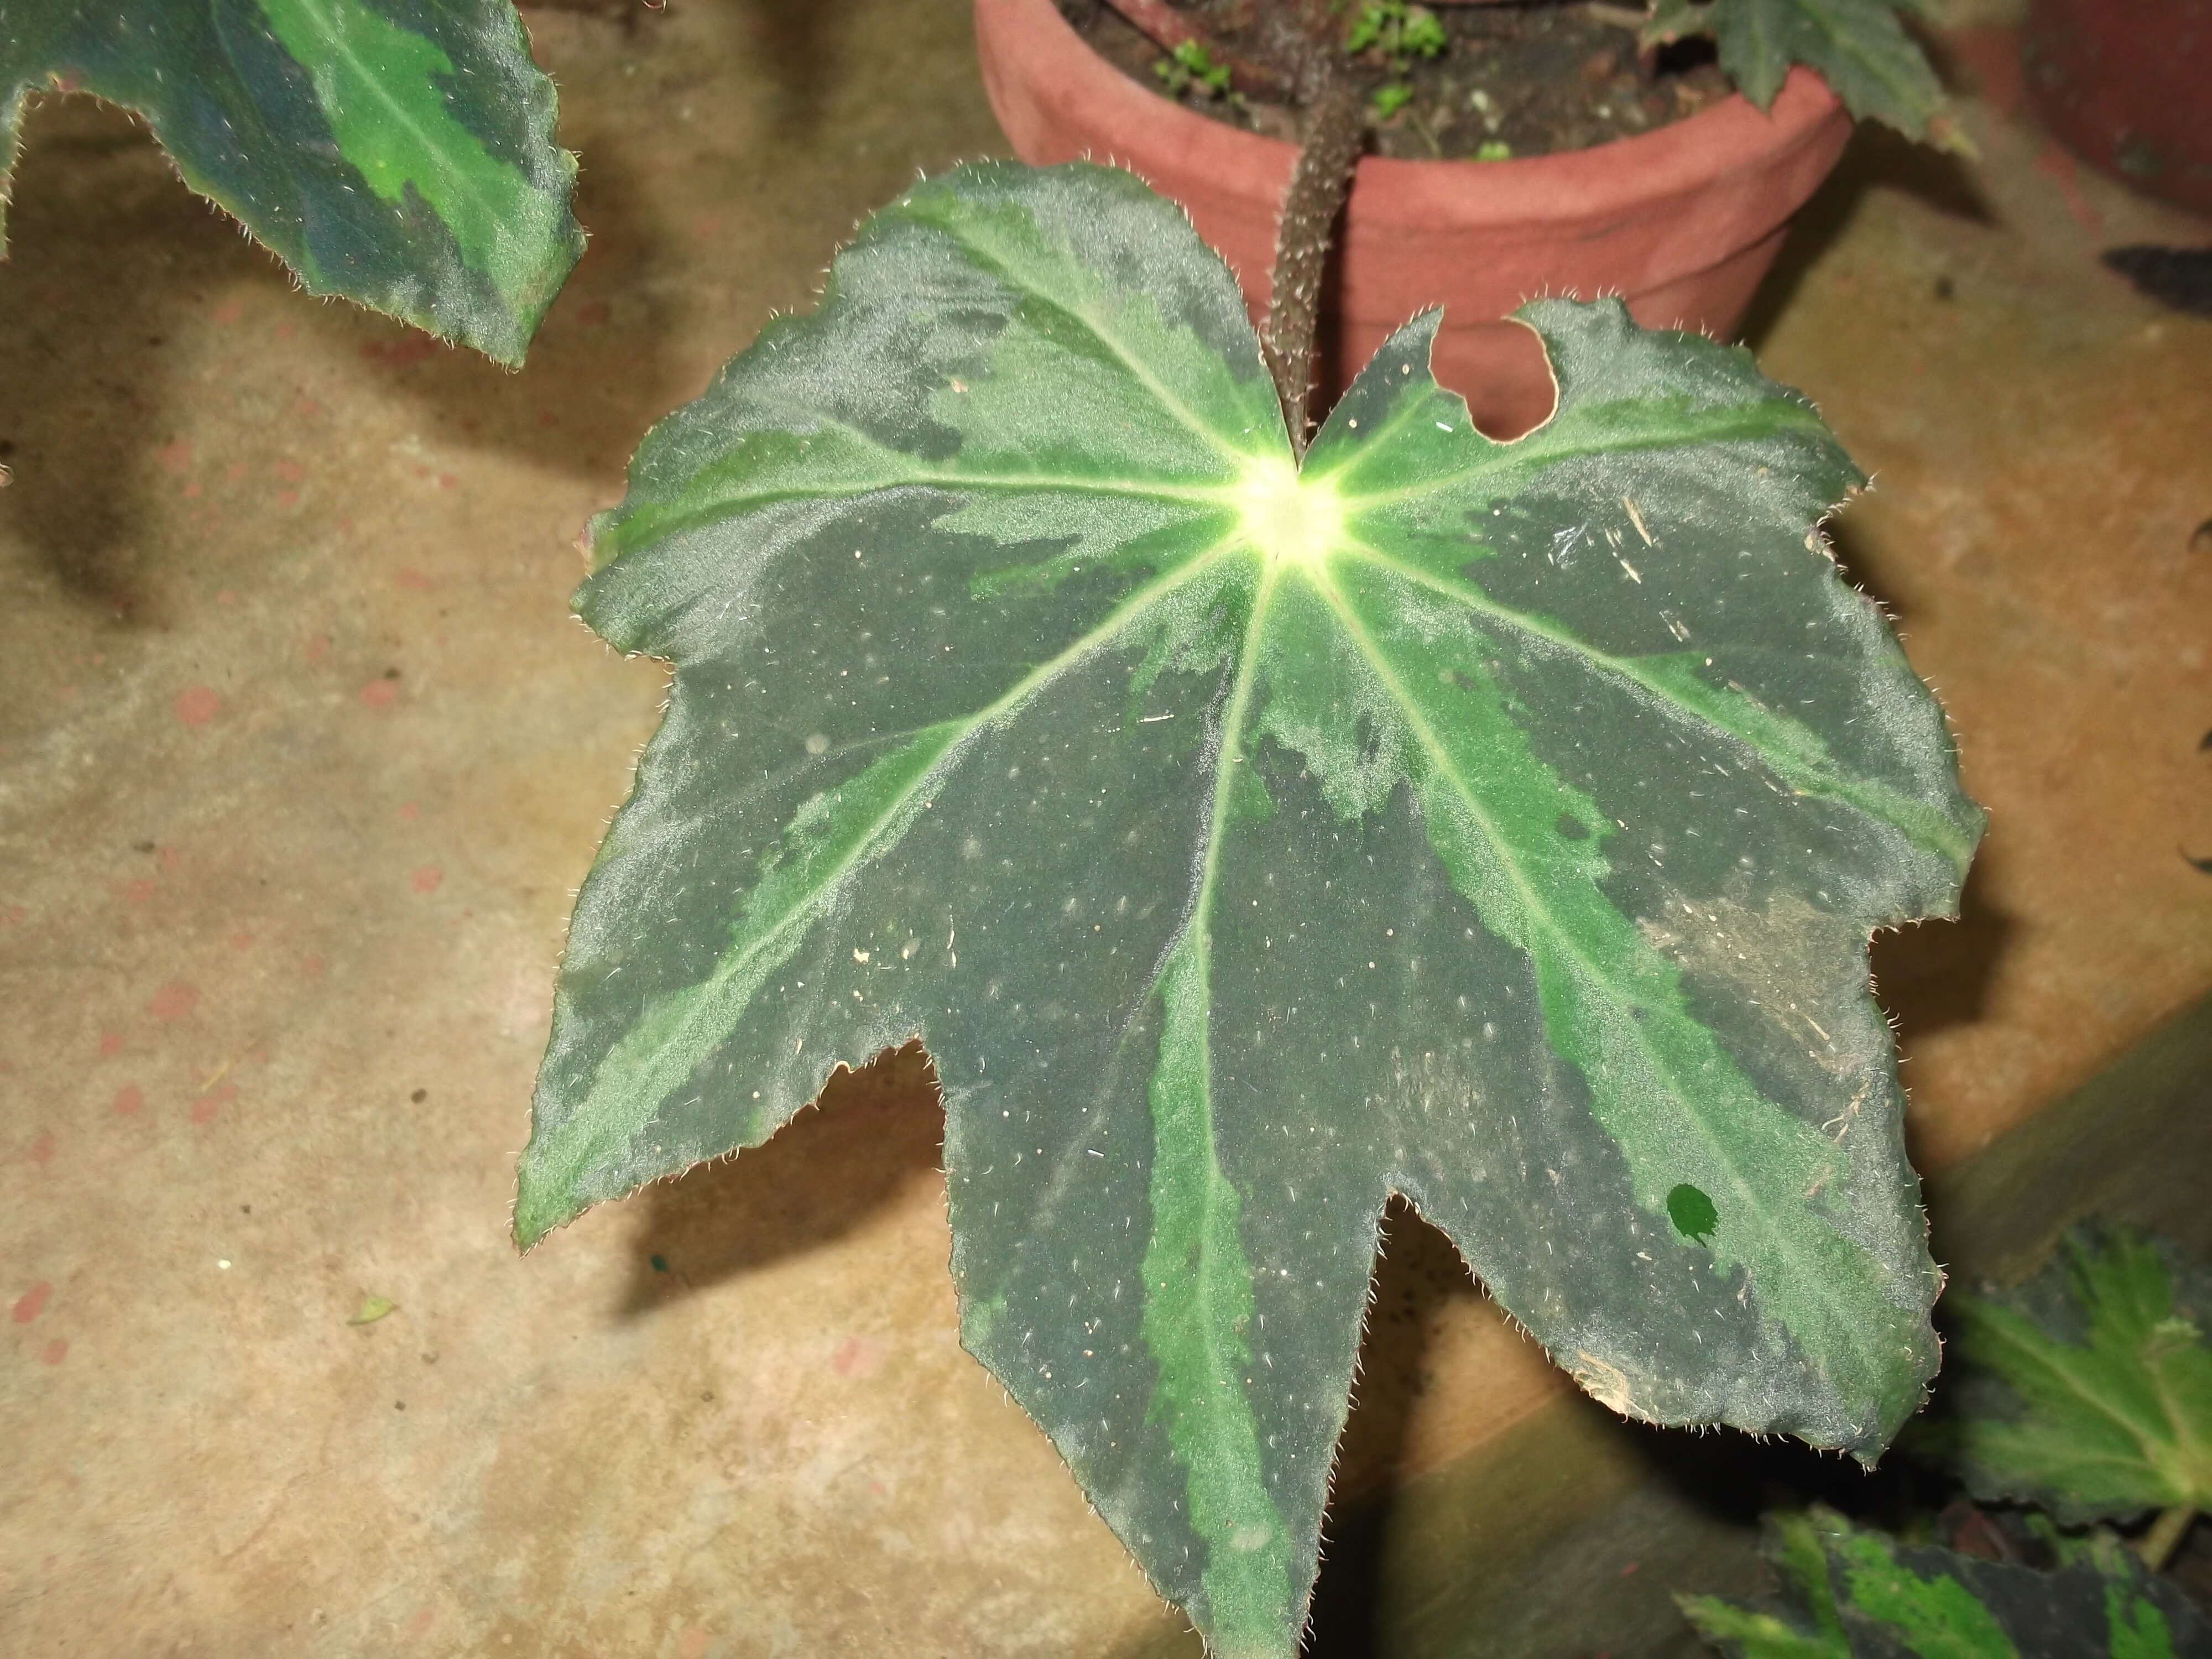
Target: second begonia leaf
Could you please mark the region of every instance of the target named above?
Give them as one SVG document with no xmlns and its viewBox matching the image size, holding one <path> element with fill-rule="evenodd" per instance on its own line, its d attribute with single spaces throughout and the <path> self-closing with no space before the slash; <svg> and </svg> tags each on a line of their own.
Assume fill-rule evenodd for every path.
<svg viewBox="0 0 2212 1659">
<path fill-rule="evenodd" d="M 2212 1653 L 2212 1627 L 2175 1587 L 2151 1574 L 2108 1532 L 2088 1539 L 2059 1570 L 2047 1571 L 1929 1547 L 1907 1547 L 1878 1530 L 1856 1527 L 1830 1510 L 1768 1516 L 1763 1550 L 1781 1583 L 1782 1595 L 1747 1604 L 1712 1596 L 1677 1597 L 1686 1617 L 1715 1649 L 1736 1659 L 2204 1659 Z"/>
<path fill-rule="evenodd" d="M 2203 1334 L 2212 1314 L 2212 1273 L 2155 1242 L 2124 1232 L 2069 1234 L 2057 1260 L 2024 1285 L 1981 1295 L 1955 1292 L 1946 1302 L 1954 1330 L 1946 1416 L 1917 1430 L 1921 1446 L 1955 1467 L 1978 1498 L 2035 1503 L 2068 1522 L 2127 1518 L 2156 1508 L 2212 1509 L 2212 1351 Z"/>
<path fill-rule="evenodd" d="M 0 0 L 0 232 L 23 112 L 32 94 L 50 86 L 92 93 L 141 115 L 191 187 L 226 210 L 282 259 L 310 292 L 347 297 L 518 365 L 540 319 L 583 250 L 584 237 L 569 209 L 576 162 L 555 140 L 555 88 L 534 62 L 512 0 L 452 0 L 430 6 L 392 0 L 141 0 L 127 6 L 83 0 Z"/>
<path fill-rule="evenodd" d="M 811 316 L 781 319 L 640 449 L 625 502 L 596 524 L 580 614 L 614 645 L 675 663 L 670 708 L 577 902 L 514 1218 L 525 1246 L 592 1203 L 767 1137 L 817 1095 L 830 1069 L 921 1036 L 939 1071 L 962 1338 L 1054 1439 L 1101 1515 L 1220 1654 L 1289 1656 L 1304 1620 L 1384 1203 L 1399 1192 L 1449 1234 L 1496 1297 L 1600 1399 L 1640 1418 L 1784 1431 L 1871 1457 L 1917 1403 L 1937 1356 L 1926 1315 L 1938 1284 L 1903 1147 L 1892 1036 L 1867 984 L 1869 929 L 1950 908 L 1978 831 L 1940 714 L 1873 605 L 1842 580 L 1815 527 L 1860 477 L 1808 402 L 1702 337 L 1640 331 L 1618 304 L 1528 306 L 1560 386 L 1553 419 L 1515 443 L 1491 441 L 1427 368 L 1433 315 L 1401 329 L 1339 404 L 1299 467 L 1233 277 L 1176 209 L 1118 171 L 980 165 L 921 184 L 862 227 Z"/>
</svg>

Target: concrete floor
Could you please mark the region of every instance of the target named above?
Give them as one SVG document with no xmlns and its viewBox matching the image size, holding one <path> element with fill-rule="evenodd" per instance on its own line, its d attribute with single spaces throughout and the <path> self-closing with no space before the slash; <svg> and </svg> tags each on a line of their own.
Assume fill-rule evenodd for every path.
<svg viewBox="0 0 2212 1659">
<path fill-rule="evenodd" d="M 0 297 L 0 1652 L 29 1655 L 1113 1656 L 1194 1652 L 1035 1431 L 956 1344 L 933 1107 L 915 1056 L 848 1079 L 768 1147 L 592 1214 L 524 1261 L 506 1241 L 507 1207 L 568 900 L 658 713 L 660 673 L 610 654 L 565 615 L 583 519 L 617 497 L 628 448 L 780 308 L 804 305 L 835 243 L 919 168 L 1002 149 L 975 77 L 962 0 L 680 0 L 667 16 L 533 10 L 593 242 L 520 374 L 343 306 L 314 303 L 181 187 L 131 124 L 81 100 L 50 99 L 30 117 Z M 2212 235 L 2070 165 L 2018 110 L 1998 31 L 1957 43 L 1984 162 L 1960 170 L 1870 133 L 1813 209 L 1756 324 L 1769 371 L 1811 392 L 1881 488 L 1842 521 L 1845 559 L 1899 614 L 1914 659 L 1946 696 L 1993 830 L 1962 921 L 1881 941 L 1876 964 L 1906 1044 L 1921 1156 L 1948 1166 L 2027 1119 L 2212 988 L 2212 883 L 2180 854 L 2212 855 L 2212 322 L 2159 313 L 2095 264 L 2107 244 Z M 1462 1468 L 1561 1402 L 1560 1384 L 1488 1311 L 1431 1232 L 1400 1224 L 1345 1462 L 1346 1489 L 1374 1494 Z"/>
</svg>

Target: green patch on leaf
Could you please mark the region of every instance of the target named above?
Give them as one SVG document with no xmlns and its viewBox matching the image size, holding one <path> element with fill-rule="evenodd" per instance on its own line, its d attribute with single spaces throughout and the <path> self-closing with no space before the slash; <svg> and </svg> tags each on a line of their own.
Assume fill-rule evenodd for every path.
<svg viewBox="0 0 2212 1659">
<path fill-rule="evenodd" d="M 1675 1186 L 1668 1194 L 1667 1207 L 1669 1218 L 1680 1235 L 1702 1243 L 1707 1243 L 1718 1223 L 1718 1214 L 1709 1195 L 1694 1186 L 1685 1183 Z"/>
<path fill-rule="evenodd" d="M 0 160 L 12 161 L 28 94 L 52 82 L 89 91 L 143 114 L 189 185 L 231 213 L 292 268 L 312 293 L 343 295 L 515 363 L 583 245 L 568 208 L 575 162 L 554 141 L 554 89 L 531 59 L 520 21 L 507 0 L 464 0 L 449 7 L 393 9 L 373 0 L 169 0 L 125 8 L 58 0 L 0 15 Z"/>
<path fill-rule="evenodd" d="M 2174 1588 L 2150 1576 L 2111 1534 L 2102 1534 L 2057 1571 L 2045 1572 L 1929 1547 L 1906 1547 L 1879 1531 L 1856 1528 L 1832 1510 L 1770 1516 L 1763 1550 L 1782 1582 L 1781 1595 L 1749 1605 L 1705 1595 L 1676 1598 L 1691 1622 L 1718 1650 L 1741 1659 L 1853 1659 L 1853 1656 L 1916 1656 L 1917 1659 L 2018 1659 L 2023 1655 L 2109 1656 L 2109 1659 L 2170 1659 L 2212 1652 L 2212 1627 Z"/>
<path fill-rule="evenodd" d="M 1135 1558 L 1224 1655 L 1289 1655 L 1303 1620 L 1384 1204 L 1407 1194 L 1529 1330 L 1609 1404 L 1648 1419 L 1784 1431 L 1870 1457 L 1917 1403 L 1937 1355 L 1925 1316 L 1936 1286 L 1904 1150 L 1890 1032 L 1866 988 L 1869 930 L 1950 908 L 1978 830 L 1939 714 L 1873 607 L 1842 581 L 1813 527 L 1860 479 L 1807 402 L 1699 336 L 1641 331 L 1617 304 L 1528 306 L 1562 388 L 1554 418 L 1512 445 L 1487 440 L 1427 371 L 1433 316 L 1405 327 L 1358 378 L 1298 467 L 1234 279 L 1177 211 L 1122 173 L 1082 167 L 961 168 L 878 212 L 837 259 L 817 314 L 781 319 L 640 448 L 623 506 L 598 520 L 580 612 L 612 643 L 675 663 L 670 708 L 578 902 L 521 1171 L 515 1231 L 526 1247 L 588 1205 L 767 1137 L 816 1095 L 830 1070 L 921 1036 L 938 1067 L 963 1340 L 1048 1431 Z M 1689 1187 L 1712 1212 L 1685 1238 L 1669 1195 Z"/>
<path fill-rule="evenodd" d="M 1955 1292 L 1944 1304 L 1954 1322 L 1946 1417 L 1915 1432 L 1915 1449 L 1954 1463 L 1978 1498 L 2034 1502 L 2067 1522 L 2134 1516 L 2151 1509 L 2212 1509 L 2212 1352 L 2203 1334 L 2212 1311 L 2212 1275 L 2142 1237 L 2079 1233 L 2063 1242 L 2058 1260 L 2035 1279 L 2013 1291 L 1978 1296 Z"/>
</svg>

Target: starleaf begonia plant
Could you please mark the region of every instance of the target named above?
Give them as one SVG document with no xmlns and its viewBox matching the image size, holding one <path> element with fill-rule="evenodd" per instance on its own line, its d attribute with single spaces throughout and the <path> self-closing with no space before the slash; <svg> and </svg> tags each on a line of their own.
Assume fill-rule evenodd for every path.
<svg viewBox="0 0 2212 1659">
<path fill-rule="evenodd" d="M 1175 209 L 1117 171 L 980 165 L 919 185 L 861 228 L 812 315 L 780 319 L 640 449 L 624 503 L 596 521 L 579 611 L 613 645 L 675 664 L 670 708 L 577 902 L 514 1218 L 526 1247 L 587 1206 L 768 1137 L 816 1096 L 830 1071 L 921 1036 L 938 1068 L 962 1338 L 1054 1439 L 1099 1512 L 1220 1655 L 1288 1656 L 1302 1628 L 1384 1203 L 1399 1193 L 1450 1237 L 1497 1299 L 1600 1400 L 1642 1419 L 1781 1431 L 1871 1458 L 1918 1403 L 1937 1356 L 1927 1316 L 1938 1284 L 1903 1146 L 1893 1039 L 1867 983 L 1869 931 L 1950 909 L 1978 831 L 1940 714 L 1875 607 L 1840 577 L 1816 526 L 1862 479 L 1806 399 L 1761 377 L 1742 350 L 1635 325 L 1618 303 L 1526 306 L 1559 382 L 1556 413 L 1523 439 L 1493 442 L 1428 370 L 1431 315 L 1389 340 L 1297 459 L 1234 279 Z"/>
</svg>

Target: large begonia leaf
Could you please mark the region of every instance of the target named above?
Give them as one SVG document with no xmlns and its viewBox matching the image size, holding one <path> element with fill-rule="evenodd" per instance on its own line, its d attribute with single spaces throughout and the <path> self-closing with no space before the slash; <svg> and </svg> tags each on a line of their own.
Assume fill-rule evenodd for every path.
<svg viewBox="0 0 2212 1659">
<path fill-rule="evenodd" d="M 1645 36 L 1656 43 L 1701 33 L 1714 36 L 1722 69 L 1741 91 L 1762 110 L 1770 106 L 1793 64 L 1802 64 L 1820 74 L 1855 118 L 1879 119 L 1915 137 L 1926 136 L 1950 148 L 1972 151 L 1947 106 L 1942 87 L 1925 54 L 1902 25 L 1900 11 L 1924 9 L 1919 0 L 1657 0 Z"/>
<path fill-rule="evenodd" d="M 155 0 L 129 5 L 80 0 L 0 0 L 0 198 L 3 198 L 28 94 L 49 84 L 89 91 L 142 114 L 191 187 L 216 202 L 284 260 L 311 292 L 346 296 L 516 363 L 582 247 L 582 234 L 568 211 L 574 160 L 554 142 L 555 90 L 532 61 L 520 18 L 506 0 Z"/>
<path fill-rule="evenodd" d="M 2178 1589 L 2152 1575 L 2108 1533 L 2092 1539 L 2064 1566 L 2051 1571 L 1975 1558 L 1938 1547 L 1902 1546 L 1879 1531 L 1855 1528 L 1831 1510 L 1769 1517 L 1763 1551 L 1782 1580 L 1782 1595 L 1747 1605 L 1711 1596 L 1678 1598 L 1691 1623 L 1720 1651 L 1741 1659 L 2212 1659 L 2212 1627 Z"/>
<path fill-rule="evenodd" d="M 580 611 L 614 645 L 675 662 L 670 708 L 578 902 L 522 1171 L 515 1231 L 526 1246 L 587 1205 L 770 1134 L 818 1091 L 828 1069 L 921 1035 L 939 1069 L 963 1340 L 1052 1436 L 1103 1516 L 1224 1655 L 1289 1654 L 1302 1622 L 1384 1201 L 1401 1192 L 1449 1235 L 1500 1301 L 1601 1399 L 1642 1418 L 1782 1430 L 1871 1455 L 1917 1402 L 1937 1356 L 1925 1315 L 1937 1285 L 1902 1146 L 1891 1034 L 1867 987 L 1869 929 L 1949 907 L 1978 830 L 1938 712 L 1874 607 L 1841 580 L 1814 526 L 1859 477 L 1804 398 L 1760 378 L 1743 351 L 1634 326 L 1620 305 L 1531 304 L 1561 389 L 1555 416 L 1516 443 L 1490 441 L 1427 371 L 1431 315 L 1389 341 L 1297 464 L 1233 278 L 1176 210 L 1119 172 L 965 167 L 878 211 L 837 260 L 817 313 L 779 321 L 641 447 L 623 506 L 599 521 Z"/>
<path fill-rule="evenodd" d="M 2154 1508 L 2212 1509 L 2212 1351 L 2203 1334 L 2212 1314 L 2212 1273 L 2179 1262 L 2159 1244 L 2129 1235 L 2073 1234 L 2064 1243 L 2060 1259 L 2024 1285 L 1981 1297 L 1955 1291 L 1946 1302 L 1954 1328 L 1946 1416 L 1916 1437 L 1925 1448 L 1952 1459 L 1978 1497 L 2036 1503 L 2069 1522 L 2131 1516 Z"/>
</svg>

